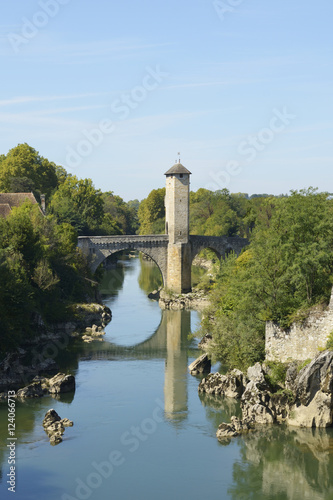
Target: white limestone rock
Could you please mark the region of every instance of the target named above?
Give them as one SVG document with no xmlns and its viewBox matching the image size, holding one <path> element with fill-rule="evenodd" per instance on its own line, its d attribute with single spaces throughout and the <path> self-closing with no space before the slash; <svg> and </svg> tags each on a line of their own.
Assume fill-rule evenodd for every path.
<svg viewBox="0 0 333 500">
<path fill-rule="evenodd" d="M 194 375 L 201 373 L 209 373 L 211 369 L 211 362 L 206 353 L 204 354 L 203 354 L 198 358 L 190 364 L 188 368 L 191 374 Z"/>
</svg>

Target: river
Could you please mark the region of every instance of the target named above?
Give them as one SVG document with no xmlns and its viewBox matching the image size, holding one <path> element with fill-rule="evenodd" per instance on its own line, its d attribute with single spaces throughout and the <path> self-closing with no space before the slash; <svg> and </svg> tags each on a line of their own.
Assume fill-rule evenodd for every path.
<svg viewBox="0 0 333 500">
<path fill-rule="evenodd" d="M 101 288 L 105 303 L 112 309 L 113 319 L 107 327 L 104 341 L 90 344 L 75 341 L 68 351 L 59 353 L 60 368 L 76 376 L 76 390 L 74 395 L 63 395 L 57 399 L 49 396 L 23 403 L 16 401 L 16 493 L 8 492 L 9 456 L 7 418 L 7 403 L 0 403 L 0 460 L 1 466 L 0 485 L 1 499 L 13 498 L 17 500 L 133 500 L 231 499 L 236 500 L 324 500 L 333 499 L 333 434 L 331 430 L 287 429 L 282 426 L 267 426 L 246 436 L 235 438 L 228 444 L 221 445 L 214 436 L 219 423 L 240 412 L 235 400 L 199 396 L 197 388 L 200 378 L 189 375 L 187 367 L 199 354 L 196 341 L 191 335 L 199 321 L 198 313 L 186 311 L 161 311 L 157 303 L 147 299 L 147 290 L 158 283 L 158 270 L 149 263 L 136 258 L 122 261 L 117 268 L 106 272 Z M 62 418 L 66 417 L 74 421 L 74 426 L 66 428 L 63 442 L 56 446 L 50 445 L 42 426 L 44 415 L 49 408 L 54 408 Z"/>
</svg>

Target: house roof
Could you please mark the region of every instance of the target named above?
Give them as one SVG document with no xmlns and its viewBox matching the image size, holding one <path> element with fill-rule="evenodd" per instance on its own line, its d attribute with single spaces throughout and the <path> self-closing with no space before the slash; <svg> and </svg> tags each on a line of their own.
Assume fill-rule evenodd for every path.
<svg viewBox="0 0 333 500">
<path fill-rule="evenodd" d="M 34 193 L 0 193 L 0 217 L 7 217 L 11 211 L 13 207 L 17 207 L 24 203 L 27 199 L 33 204 L 37 204 L 37 202 L 33 194 Z"/>
<path fill-rule="evenodd" d="M 9 204 L 7 203 L 1 203 L 0 206 L 0 217 L 6 218 L 10 213 L 11 212 L 11 208 Z"/>
<path fill-rule="evenodd" d="M 190 174 L 192 173 L 188 170 L 179 162 L 179 163 L 174 164 L 165 174 L 165 175 L 180 174 Z"/>
</svg>

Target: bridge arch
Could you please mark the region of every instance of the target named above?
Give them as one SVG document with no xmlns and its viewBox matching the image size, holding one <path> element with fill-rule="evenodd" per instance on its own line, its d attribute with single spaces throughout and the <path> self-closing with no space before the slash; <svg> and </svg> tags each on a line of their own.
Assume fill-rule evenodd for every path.
<svg viewBox="0 0 333 500">
<path fill-rule="evenodd" d="M 98 236 L 84 237 L 79 237 L 78 242 L 78 246 L 89 258 L 91 270 L 94 273 L 102 262 L 107 259 L 110 255 L 126 250 L 139 251 L 150 257 L 160 270 L 164 286 L 166 282 L 167 270 L 167 252 L 168 238 L 166 235 L 146 236 L 134 236 L 110 236 L 102 237 Z"/>
<path fill-rule="evenodd" d="M 223 259 L 231 252 L 235 252 L 238 256 L 241 251 L 248 243 L 246 239 L 238 237 L 226 237 L 204 236 L 191 235 L 189 238 L 191 245 L 191 255 L 192 263 L 196 256 L 199 252 L 205 249 L 210 249 L 215 253 L 219 260 Z"/>
</svg>

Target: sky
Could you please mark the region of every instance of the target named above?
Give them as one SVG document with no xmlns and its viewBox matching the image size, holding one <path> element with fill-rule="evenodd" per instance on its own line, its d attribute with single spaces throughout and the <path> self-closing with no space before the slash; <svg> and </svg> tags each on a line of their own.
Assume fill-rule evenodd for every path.
<svg viewBox="0 0 333 500">
<path fill-rule="evenodd" d="M 0 86 L 0 154 L 5 154 L 18 144 L 26 142 L 46 158 L 81 178 L 91 178 L 96 188 L 114 192 L 125 200 L 145 198 L 151 190 L 165 186 L 164 173 L 180 158 L 182 164 L 192 172 L 191 189 L 195 191 L 201 187 L 213 190 L 226 188 L 232 192 L 283 194 L 311 186 L 333 193 L 332 167 L 333 163 L 333 32 L 332 28 L 333 4 L 332 0 L 295 0 L 291 1 L 237 0 L 14 0 L 1 5 L 0 34 L 0 51 L 2 74 Z"/>
</svg>

